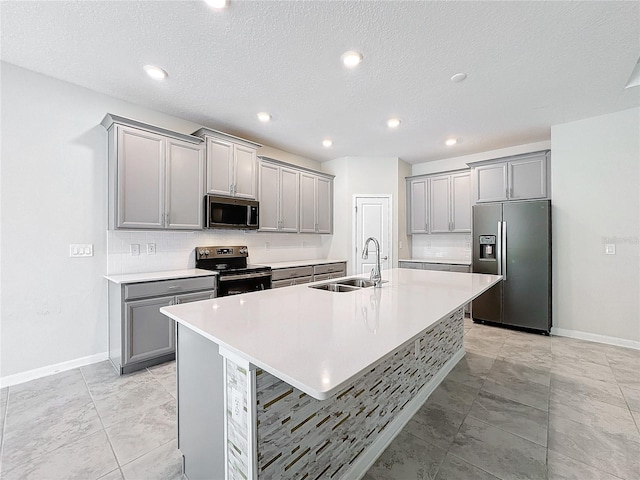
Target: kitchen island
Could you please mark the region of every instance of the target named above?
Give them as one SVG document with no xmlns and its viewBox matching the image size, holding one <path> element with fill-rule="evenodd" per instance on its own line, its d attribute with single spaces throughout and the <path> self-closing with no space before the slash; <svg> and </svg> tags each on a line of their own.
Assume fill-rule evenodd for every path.
<svg viewBox="0 0 640 480">
<path fill-rule="evenodd" d="M 190 480 L 201 478 L 360 478 L 463 355 L 463 306 L 499 281 L 501 276 L 397 269 L 383 272 L 384 285 L 345 292 L 330 292 L 303 285 L 161 308 L 161 312 L 177 321 L 178 401 L 179 447 L 185 459 L 184 472 Z"/>
</svg>

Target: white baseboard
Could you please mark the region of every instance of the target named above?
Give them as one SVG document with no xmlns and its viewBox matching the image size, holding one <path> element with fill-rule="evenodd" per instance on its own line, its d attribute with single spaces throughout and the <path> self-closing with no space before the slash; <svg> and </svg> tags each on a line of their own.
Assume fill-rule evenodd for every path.
<svg viewBox="0 0 640 480">
<path fill-rule="evenodd" d="M 101 353 L 68 361 L 35 369 L 20 373 L 6 376 L 0 378 L 0 388 L 12 386 L 43 377 L 91 364 L 106 360 L 108 359 L 108 352 Z"/>
<path fill-rule="evenodd" d="M 432 380 L 421 388 L 413 399 L 407 403 L 400 413 L 383 431 L 376 439 L 340 478 L 358 480 L 362 478 L 398 434 L 421 407 L 435 389 L 436 389 L 449 373 L 465 355 L 465 350 L 463 348 L 456 352 L 453 356 L 434 377 Z"/>
<path fill-rule="evenodd" d="M 640 350 L 640 342 L 626 339 L 601 335 L 578 331 L 552 327 L 551 330 L 551 335 L 562 336 L 583 340 L 607 344 Z"/>
</svg>

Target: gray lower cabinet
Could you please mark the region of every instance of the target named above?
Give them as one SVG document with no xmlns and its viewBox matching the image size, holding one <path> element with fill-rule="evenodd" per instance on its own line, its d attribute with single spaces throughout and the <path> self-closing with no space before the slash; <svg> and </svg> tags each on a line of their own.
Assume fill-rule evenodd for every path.
<svg viewBox="0 0 640 480">
<path fill-rule="evenodd" d="M 109 283 L 109 358 L 120 374 L 129 373 L 153 365 L 175 359 L 175 322 L 159 312 L 160 308 L 171 305 L 210 299 L 216 296 L 215 276 L 200 277 L 125 284 Z"/>
<path fill-rule="evenodd" d="M 451 264 L 439 263 L 434 263 L 426 261 L 414 261 L 410 262 L 404 261 L 399 261 L 399 268 L 417 269 L 437 271 L 447 271 L 465 273 L 470 273 L 470 265 Z"/>
<path fill-rule="evenodd" d="M 278 288 L 332 279 L 346 276 L 346 262 L 332 262 L 332 263 L 282 268 L 275 268 L 272 272 L 272 288 Z"/>
</svg>

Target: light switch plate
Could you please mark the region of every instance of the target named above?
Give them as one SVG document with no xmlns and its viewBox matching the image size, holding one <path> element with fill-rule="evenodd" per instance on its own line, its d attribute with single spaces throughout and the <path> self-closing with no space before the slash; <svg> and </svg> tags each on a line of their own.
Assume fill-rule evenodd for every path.
<svg viewBox="0 0 640 480">
<path fill-rule="evenodd" d="M 93 244 L 71 244 L 69 247 L 69 257 L 89 257 L 93 256 Z"/>
<path fill-rule="evenodd" d="M 605 244 L 605 254 L 610 255 L 615 255 L 616 251 L 616 245 L 614 244 Z"/>
<path fill-rule="evenodd" d="M 131 256 L 139 256 L 140 254 L 140 245 L 138 244 L 130 244 L 130 252 Z"/>
</svg>

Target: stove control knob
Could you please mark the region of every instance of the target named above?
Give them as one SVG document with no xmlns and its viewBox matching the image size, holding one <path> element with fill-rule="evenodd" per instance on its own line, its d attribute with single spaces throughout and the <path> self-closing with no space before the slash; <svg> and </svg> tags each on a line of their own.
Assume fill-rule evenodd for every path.
<svg viewBox="0 0 640 480">
<path fill-rule="evenodd" d="M 209 250 L 205 250 L 204 252 L 205 256 L 208 256 L 210 252 Z"/>
</svg>

